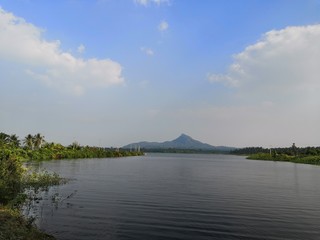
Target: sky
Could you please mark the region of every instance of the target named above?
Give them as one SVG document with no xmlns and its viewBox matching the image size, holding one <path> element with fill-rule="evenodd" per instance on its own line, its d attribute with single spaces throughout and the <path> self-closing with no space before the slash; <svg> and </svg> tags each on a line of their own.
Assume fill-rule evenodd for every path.
<svg viewBox="0 0 320 240">
<path fill-rule="evenodd" d="M 150 0 L 0 0 L 0 132 L 16 134 L 22 138 L 28 134 L 42 133 L 47 141 L 58 142 L 67 145 L 77 140 L 81 145 L 92 145 L 104 147 L 119 147 L 137 141 L 155 141 L 160 142 L 174 139 L 183 133 L 203 142 L 216 146 L 221 145 L 239 147 L 253 146 L 274 147 L 291 146 L 293 142 L 298 146 L 320 146 L 320 0 L 312 0 Z"/>
</svg>

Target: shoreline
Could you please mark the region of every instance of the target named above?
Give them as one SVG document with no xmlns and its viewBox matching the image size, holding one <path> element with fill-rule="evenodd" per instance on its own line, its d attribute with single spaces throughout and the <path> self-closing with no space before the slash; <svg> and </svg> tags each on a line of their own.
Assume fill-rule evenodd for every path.
<svg viewBox="0 0 320 240">
<path fill-rule="evenodd" d="M 39 229 L 34 225 L 32 220 L 27 219 L 23 216 L 19 210 L 14 210 L 6 207 L 0 206 L 0 240 L 14 240 L 18 239 L 29 240 L 55 240 L 56 238 L 44 232 Z"/>
<path fill-rule="evenodd" d="M 252 160 L 274 161 L 279 162 L 288 162 L 300 164 L 318 165 L 320 165 L 320 156 L 316 155 L 314 156 L 292 156 L 284 154 L 275 155 L 271 155 L 267 153 L 257 153 L 259 154 L 254 154 L 247 156 L 247 159 Z"/>
</svg>

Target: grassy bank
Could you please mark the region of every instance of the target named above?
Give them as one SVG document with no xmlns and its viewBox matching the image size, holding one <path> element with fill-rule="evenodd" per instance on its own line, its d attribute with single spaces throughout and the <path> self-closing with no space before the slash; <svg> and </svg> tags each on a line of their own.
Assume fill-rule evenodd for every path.
<svg viewBox="0 0 320 240">
<path fill-rule="evenodd" d="M 19 159 L 19 157 L 9 151 L 0 150 L 0 240 L 31 240 L 54 239 L 54 238 L 38 230 L 33 224 L 33 218 L 27 219 L 22 216 L 20 210 L 24 203 L 35 200 L 38 194 L 46 190 L 49 186 L 61 184 L 66 182 L 66 180 L 59 177 L 57 174 L 45 172 L 35 173 L 37 172 L 31 172 L 27 169 L 23 167 L 22 163 Z M 26 190 L 28 190 L 29 194 L 25 194 Z"/>
<path fill-rule="evenodd" d="M 0 207 L 0 240 L 51 240 L 56 239 L 48 234 L 42 232 L 35 227 L 32 223 L 32 221 L 29 221 L 23 217 L 21 215 L 19 211 L 4 207 Z"/>
<path fill-rule="evenodd" d="M 320 157 L 319 155 L 313 156 L 292 156 L 285 154 L 277 154 L 261 153 L 257 153 L 248 156 L 247 159 L 258 160 L 278 161 L 288 162 L 297 163 L 309 164 L 316 165 L 320 165 Z"/>
</svg>

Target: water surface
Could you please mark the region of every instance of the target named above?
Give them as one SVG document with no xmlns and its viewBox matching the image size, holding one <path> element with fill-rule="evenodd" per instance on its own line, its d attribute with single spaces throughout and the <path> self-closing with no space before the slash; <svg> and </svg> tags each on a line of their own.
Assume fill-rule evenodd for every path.
<svg viewBox="0 0 320 240">
<path fill-rule="evenodd" d="M 112 159 L 99 159 L 67 160 L 42 162 L 39 167 L 56 172 L 65 177 L 73 179 L 68 184 L 52 188 L 47 196 L 48 200 L 42 202 L 35 210 L 38 216 L 37 225 L 61 240 L 69 240 L 135 239 L 139 240 L 160 239 L 184 240 L 193 239 L 295 239 L 320 239 L 320 167 L 309 165 L 278 162 L 246 160 L 244 157 L 223 155 L 162 154 L 148 154 L 148 156 Z"/>
</svg>

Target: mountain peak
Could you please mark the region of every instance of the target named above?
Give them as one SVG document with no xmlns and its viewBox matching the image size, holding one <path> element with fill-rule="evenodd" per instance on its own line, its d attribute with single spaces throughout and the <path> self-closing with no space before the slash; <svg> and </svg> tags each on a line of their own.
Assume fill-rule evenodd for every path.
<svg viewBox="0 0 320 240">
<path fill-rule="evenodd" d="M 179 137 L 172 141 L 174 142 L 185 143 L 189 143 L 193 141 L 194 141 L 191 137 L 185 134 L 181 134 Z"/>
<path fill-rule="evenodd" d="M 183 133 L 177 138 L 191 138 L 191 137 Z"/>
<path fill-rule="evenodd" d="M 182 138 L 193 139 L 191 137 L 183 133 L 177 138 Z"/>
<path fill-rule="evenodd" d="M 203 143 L 199 141 L 194 139 L 187 135 L 183 133 L 179 136 L 179 137 L 171 141 L 166 141 L 161 143 L 155 142 L 142 142 L 134 143 L 127 145 L 123 147 L 129 149 L 135 146 L 140 146 L 141 148 L 146 150 L 151 149 L 189 149 L 200 150 L 221 151 L 229 151 L 231 147 L 215 147 L 206 143 Z"/>
</svg>

